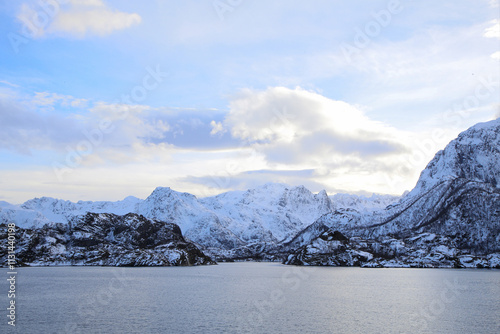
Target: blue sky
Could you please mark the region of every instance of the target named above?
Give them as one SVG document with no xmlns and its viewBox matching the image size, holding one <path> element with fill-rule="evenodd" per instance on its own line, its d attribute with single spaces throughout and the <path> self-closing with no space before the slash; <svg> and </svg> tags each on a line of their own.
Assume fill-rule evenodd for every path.
<svg viewBox="0 0 500 334">
<path fill-rule="evenodd" d="M 421 170 L 438 150 L 470 125 L 499 117 L 500 42 L 498 1 L 366 1 L 204 0 L 168 1 L 38 0 L 34 1 L 0 1 L 0 199 L 17 204 L 33 197 L 48 196 L 73 200 L 118 200 L 130 195 L 144 198 L 157 186 L 168 186 L 200 196 L 253 187 L 270 181 L 307 186 L 313 191 L 399 194 L 413 187 Z"/>
</svg>

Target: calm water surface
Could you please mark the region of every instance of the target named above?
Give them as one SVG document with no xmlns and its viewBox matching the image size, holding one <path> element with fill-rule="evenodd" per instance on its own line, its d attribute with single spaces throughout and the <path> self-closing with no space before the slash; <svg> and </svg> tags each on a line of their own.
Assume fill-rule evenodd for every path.
<svg viewBox="0 0 500 334">
<path fill-rule="evenodd" d="M 273 263 L 229 263 L 206 267 L 154 268 L 65 267 L 19 268 L 16 283 L 16 328 L 7 325 L 8 290 L 6 269 L 1 269 L 0 292 L 3 312 L 0 333 L 234 333 L 500 333 L 500 270 L 396 269 L 326 268 L 284 266 Z"/>
</svg>

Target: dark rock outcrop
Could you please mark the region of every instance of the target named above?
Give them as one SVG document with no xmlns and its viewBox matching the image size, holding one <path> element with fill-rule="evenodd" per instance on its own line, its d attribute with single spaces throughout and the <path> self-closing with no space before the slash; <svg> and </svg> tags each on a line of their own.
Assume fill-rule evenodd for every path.
<svg viewBox="0 0 500 334">
<path fill-rule="evenodd" d="M 111 266 L 178 266 L 215 264 L 214 260 L 207 256 L 193 243 L 184 239 L 178 225 L 145 218 L 140 215 L 130 213 L 123 216 L 108 214 L 87 213 L 86 215 L 74 218 L 69 224 L 58 224 L 46 225 L 41 228 L 29 229 L 17 228 L 16 237 L 17 243 L 15 247 L 16 251 L 17 265 L 88 265 Z M 3 253 L 0 253 L 1 264 L 6 265 L 7 261 L 6 247 L 2 247 Z M 1 242 L 6 242 L 8 236 L 0 235 Z M 8 231 L 5 227 L 1 231 Z"/>
<path fill-rule="evenodd" d="M 397 239 L 387 236 L 375 239 L 363 239 L 359 237 L 347 238 L 338 231 L 328 230 L 317 237 L 308 244 L 301 247 L 288 256 L 284 263 L 291 265 L 340 266 L 381 267 L 446 268 L 495 268 L 500 269 L 500 253 L 495 253 L 484 256 L 477 256 L 461 249 L 457 245 L 456 241 L 449 237 L 428 233 L 423 233 L 409 238 Z"/>
</svg>

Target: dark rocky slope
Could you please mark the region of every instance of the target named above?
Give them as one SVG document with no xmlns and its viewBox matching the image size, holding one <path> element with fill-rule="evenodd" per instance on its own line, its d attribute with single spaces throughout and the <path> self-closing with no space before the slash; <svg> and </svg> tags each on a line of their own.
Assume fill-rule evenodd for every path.
<svg viewBox="0 0 500 334">
<path fill-rule="evenodd" d="M 83 216 L 76 217 L 68 224 L 53 224 L 34 229 L 24 228 L 17 228 L 15 250 L 16 248 L 17 265 L 88 265 L 111 266 L 179 266 L 215 264 L 213 260 L 207 256 L 192 242 L 185 240 L 178 225 L 145 218 L 144 216 L 130 213 L 122 216 L 102 213 L 88 213 Z M 2 244 L 0 256 L 1 264 L 6 265 L 7 246 Z M 0 235 L 1 242 L 6 244 L 7 235 Z M 2 224 L 1 232 L 6 234 L 7 228 Z"/>
</svg>

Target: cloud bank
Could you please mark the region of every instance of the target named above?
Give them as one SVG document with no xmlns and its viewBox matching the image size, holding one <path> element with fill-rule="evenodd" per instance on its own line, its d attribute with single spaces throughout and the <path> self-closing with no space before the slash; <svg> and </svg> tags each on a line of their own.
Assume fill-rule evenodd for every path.
<svg viewBox="0 0 500 334">
<path fill-rule="evenodd" d="M 109 7 L 101 0 L 74 0 L 62 1 L 58 1 L 33 3 L 31 2 L 23 3 L 17 16 L 18 20 L 22 22 L 25 27 L 29 29 L 33 38 L 40 38 L 49 35 L 62 35 L 82 38 L 89 35 L 106 36 L 116 31 L 125 29 L 137 24 L 141 23 L 142 19 L 140 15 L 136 13 L 125 13 Z"/>
<path fill-rule="evenodd" d="M 241 148 L 247 149 L 247 153 L 236 158 L 209 174 L 182 178 L 182 182 L 194 184 L 207 189 L 207 193 L 212 194 L 231 189 L 242 189 L 257 186 L 263 182 L 281 182 L 291 184 L 307 184 L 314 192 L 325 188 L 332 192 L 354 192 L 358 191 L 400 193 L 408 187 L 394 180 L 395 175 L 406 180 L 408 175 L 415 171 L 401 168 L 401 161 L 412 152 L 410 136 L 389 126 L 371 119 L 360 109 L 345 102 L 332 100 L 317 93 L 298 88 L 271 87 L 265 90 L 243 90 L 230 101 L 228 114 L 221 123 L 212 122 L 212 132 L 218 133 L 227 131 L 233 138 L 239 140 Z"/>
<path fill-rule="evenodd" d="M 263 91 L 245 90 L 230 103 L 230 111 L 225 122 L 233 136 L 246 141 L 260 152 L 264 153 L 269 163 L 284 164 L 303 164 L 336 161 L 341 158 L 372 159 L 399 154 L 408 150 L 397 136 L 398 131 L 383 124 L 370 119 L 360 110 L 345 102 L 332 100 L 313 92 L 298 88 L 273 87 Z"/>
</svg>

